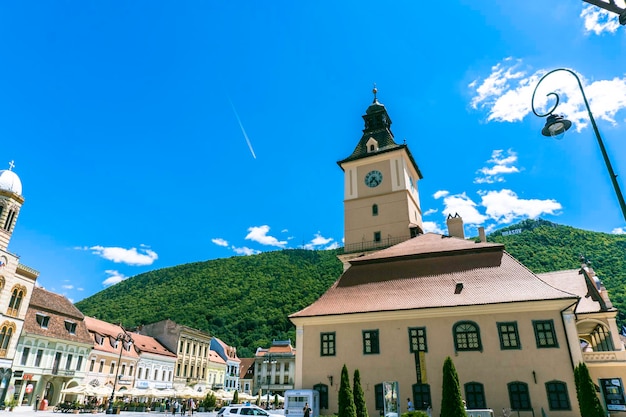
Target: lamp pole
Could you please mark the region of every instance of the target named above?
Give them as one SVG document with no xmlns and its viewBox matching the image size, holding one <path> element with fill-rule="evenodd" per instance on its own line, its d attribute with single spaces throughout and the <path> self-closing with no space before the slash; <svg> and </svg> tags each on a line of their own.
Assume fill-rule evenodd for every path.
<svg viewBox="0 0 626 417">
<path fill-rule="evenodd" d="M 268 374 L 267 379 L 268 387 L 267 392 L 267 396 L 266 409 L 269 410 L 270 408 L 270 395 L 271 375 L 271 367 L 270 369 L 272 362 L 272 355 L 268 353 L 267 368 L 267 372 Z"/>
<path fill-rule="evenodd" d="M 131 336 L 122 328 L 122 332 L 118 334 L 115 340 L 122 343 L 120 347 L 120 351 L 118 359 L 117 368 L 112 392 L 109 400 L 109 404 L 107 409 L 106 414 L 113 414 L 113 404 L 116 386 L 117 381 L 120 376 L 121 362 L 122 353 L 124 349 L 124 344 L 132 344 L 133 340 Z"/>
<path fill-rule="evenodd" d="M 546 73 L 538 82 L 533 93 L 531 103 L 533 113 L 539 117 L 547 117 L 546 124 L 542 131 L 543 136 L 557 136 L 562 134 L 571 127 L 571 122 L 563 117 L 553 113 L 556 109 L 559 103 L 559 95 L 555 92 L 548 93 L 547 96 L 555 96 L 556 102 L 553 107 L 546 113 L 538 113 L 534 106 L 534 100 L 537 89 L 543 80 L 550 75 L 556 72 L 563 71 L 573 75 L 576 79 L 579 87 L 599 146 L 617 196 L 620 207 L 625 220 L 626 220 L 626 204 L 614 171 L 591 110 L 580 79 L 574 71 L 564 68 L 559 68 Z"/>
</svg>

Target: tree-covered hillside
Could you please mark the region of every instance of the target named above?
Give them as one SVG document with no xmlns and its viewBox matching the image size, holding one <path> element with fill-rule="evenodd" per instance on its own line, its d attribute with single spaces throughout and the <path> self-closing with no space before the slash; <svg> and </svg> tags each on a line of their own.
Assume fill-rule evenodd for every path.
<svg viewBox="0 0 626 417">
<path fill-rule="evenodd" d="M 169 319 L 188 326 L 208 332 L 237 348 L 239 357 L 251 357 L 258 346 L 268 347 L 274 339 L 295 339 L 295 331 L 287 316 L 310 304 L 326 290 L 341 275 L 342 267 L 334 251 L 283 250 L 250 256 L 235 257 L 187 264 L 144 273 L 121 282 L 77 303 L 77 307 L 86 315 L 128 327 Z"/>
<path fill-rule="evenodd" d="M 77 307 L 86 315 L 131 327 L 168 318 L 191 327 L 206 331 L 237 347 L 239 357 L 251 357 L 258 346 L 266 347 L 275 339 L 295 339 L 295 330 L 286 316 L 305 307 L 316 299 L 338 278 L 342 271 L 341 263 L 336 257 L 339 251 L 283 250 L 248 256 L 199 262 L 148 272 L 126 280 L 77 303 Z M 536 273 L 558 270 L 579 268 L 579 255 L 590 259 L 594 268 L 605 284 L 615 305 L 626 312 L 626 291 L 623 284 L 626 280 L 626 236 L 585 231 L 540 220 L 528 220 L 495 232 L 488 236 L 489 241 L 504 243 L 506 250 Z"/>
</svg>

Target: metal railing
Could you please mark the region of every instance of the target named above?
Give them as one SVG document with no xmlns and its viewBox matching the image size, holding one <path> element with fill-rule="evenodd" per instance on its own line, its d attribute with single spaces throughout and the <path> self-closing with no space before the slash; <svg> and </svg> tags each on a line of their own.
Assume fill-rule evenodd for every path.
<svg viewBox="0 0 626 417">
<path fill-rule="evenodd" d="M 345 245 L 342 252 L 346 254 L 351 253 L 364 251 L 377 250 L 383 249 L 392 246 L 410 239 L 412 237 L 409 235 L 399 237 L 390 237 L 376 241 L 366 241 Z"/>
</svg>

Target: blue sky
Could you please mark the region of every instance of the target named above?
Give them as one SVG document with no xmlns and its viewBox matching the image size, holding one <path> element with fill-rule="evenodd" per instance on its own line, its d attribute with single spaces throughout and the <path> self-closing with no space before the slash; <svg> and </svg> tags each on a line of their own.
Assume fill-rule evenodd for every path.
<svg viewBox="0 0 626 417">
<path fill-rule="evenodd" d="M 531 113 L 530 98 L 539 78 L 552 68 L 567 67 L 579 73 L 622 189 L 626 186 L 626 73 L 622 51 L 626 50 L 626 27 L 619 26 L 616 17 L 579 1 L 482 2 L 453 0 L 445 2 L 350 2 L 142 1 L 124 2 L 68 1 L 2 2 L 0 10 L 0 169 L 7 169 L 11 160 L 22 182 L 25 200 L 9 250 L 21 256 L 21 262 L 40 271 L 39 284 L 76 301 L 142 272 L 190 262 L 289 248 L 328 248 L 343 244 L 343 173 L 335 162 L 350 155 L 362 134 L 364 113 L 371 101 L 374 82 L 391 118 L 397 143 L 406 140 L 425 178 L 418 183 L 426 230 L 445 231 L 445 214 L 457 212 L 465 219 L 467 235 L 475 235 L 478 225 L 491 230 L 528 218 L 541 218 L 582 229 L 612 233 L 626 233 L 626 226 L 573 76 L 555 73 L 541 83 L 536 105 L 546 105 L 545 94 L 556 89 L 562 93 L 558 113 L 565 113 L 575 124 L 562 140 L 542 137 L 540 131 L 545 122 Z"/>
</svg>

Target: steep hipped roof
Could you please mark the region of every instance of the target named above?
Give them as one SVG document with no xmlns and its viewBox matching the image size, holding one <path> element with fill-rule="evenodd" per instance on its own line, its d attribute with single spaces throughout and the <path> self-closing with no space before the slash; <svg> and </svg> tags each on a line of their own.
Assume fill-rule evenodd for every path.
<svg viewBox="0 0 626 417">
<path fill-rule="evenodd" d="M 292 318 L 359 313 L 504 303 L 567 299 L 576 300 L 576 295 L 558 289 L 542 280 L 504 251 L 503 245 L 492 243 L 477 243 L 457 238 L 428 233 L 383 250 L 350 261 L 351 265 L 327 292 L 311 305 L 291 315 Z"/>
<path fill-rule="evenodd" d="M 136 333 L 129 333 L 131 336 L 134 342 L 135 349 L 142 353 L 149 353 L 156 354 L 164 356 L 177 358 L 177 354 L 173 353 L 166 348 L 155 339 L 153 337 Z"/>
<path fill-rule="evenodd" d="M 541 279 L 554 286 L 568 292 L 578 295 L 580 300 L 575 310 L 576 314 L 593 313 L 604 311 L 616 311 L 613 307 L 607 310 L 603 308 L 598 298 L 595 294 L 591 294 L 585 276 L 579 268 L 574 270 L 567 270 L 544 273 L 538 275 Z"/>
<path fill-rule="evenodd" d="M 91 338 L 84 322 L 84 315 L 64 296 L 50 292 L 42 288 L 34 287 L 24 322 L 24 333 L 50 337 L 82 343 L 91 343 Z M 37 314 L 48 317 L 47 327 L 43 327 L 37 320 Z M 66 322 L 75 323 L 76 325 L 72 335 L 66 326 Z"/>
<path fill-rule="evenodd" d="M 93 350 L 119 354 L 124 344 L 122 343 L 115 343 L 115 340 L 118 335 L 124 332 L 124 330 L 121 326 L 112 324 L 107 322 L 90 317 L 85 317 L 84 321 L 92 337 L 94 344 Z M 125 357 L 130 357 L 137 358 L 138 356 L 136 350 L 132 348 L 128 349 L 124 348 L 121 354 Z M 102 337 L 104 343 L 100 344 L 96 340 L 100 337 Z"/>
</svg>

